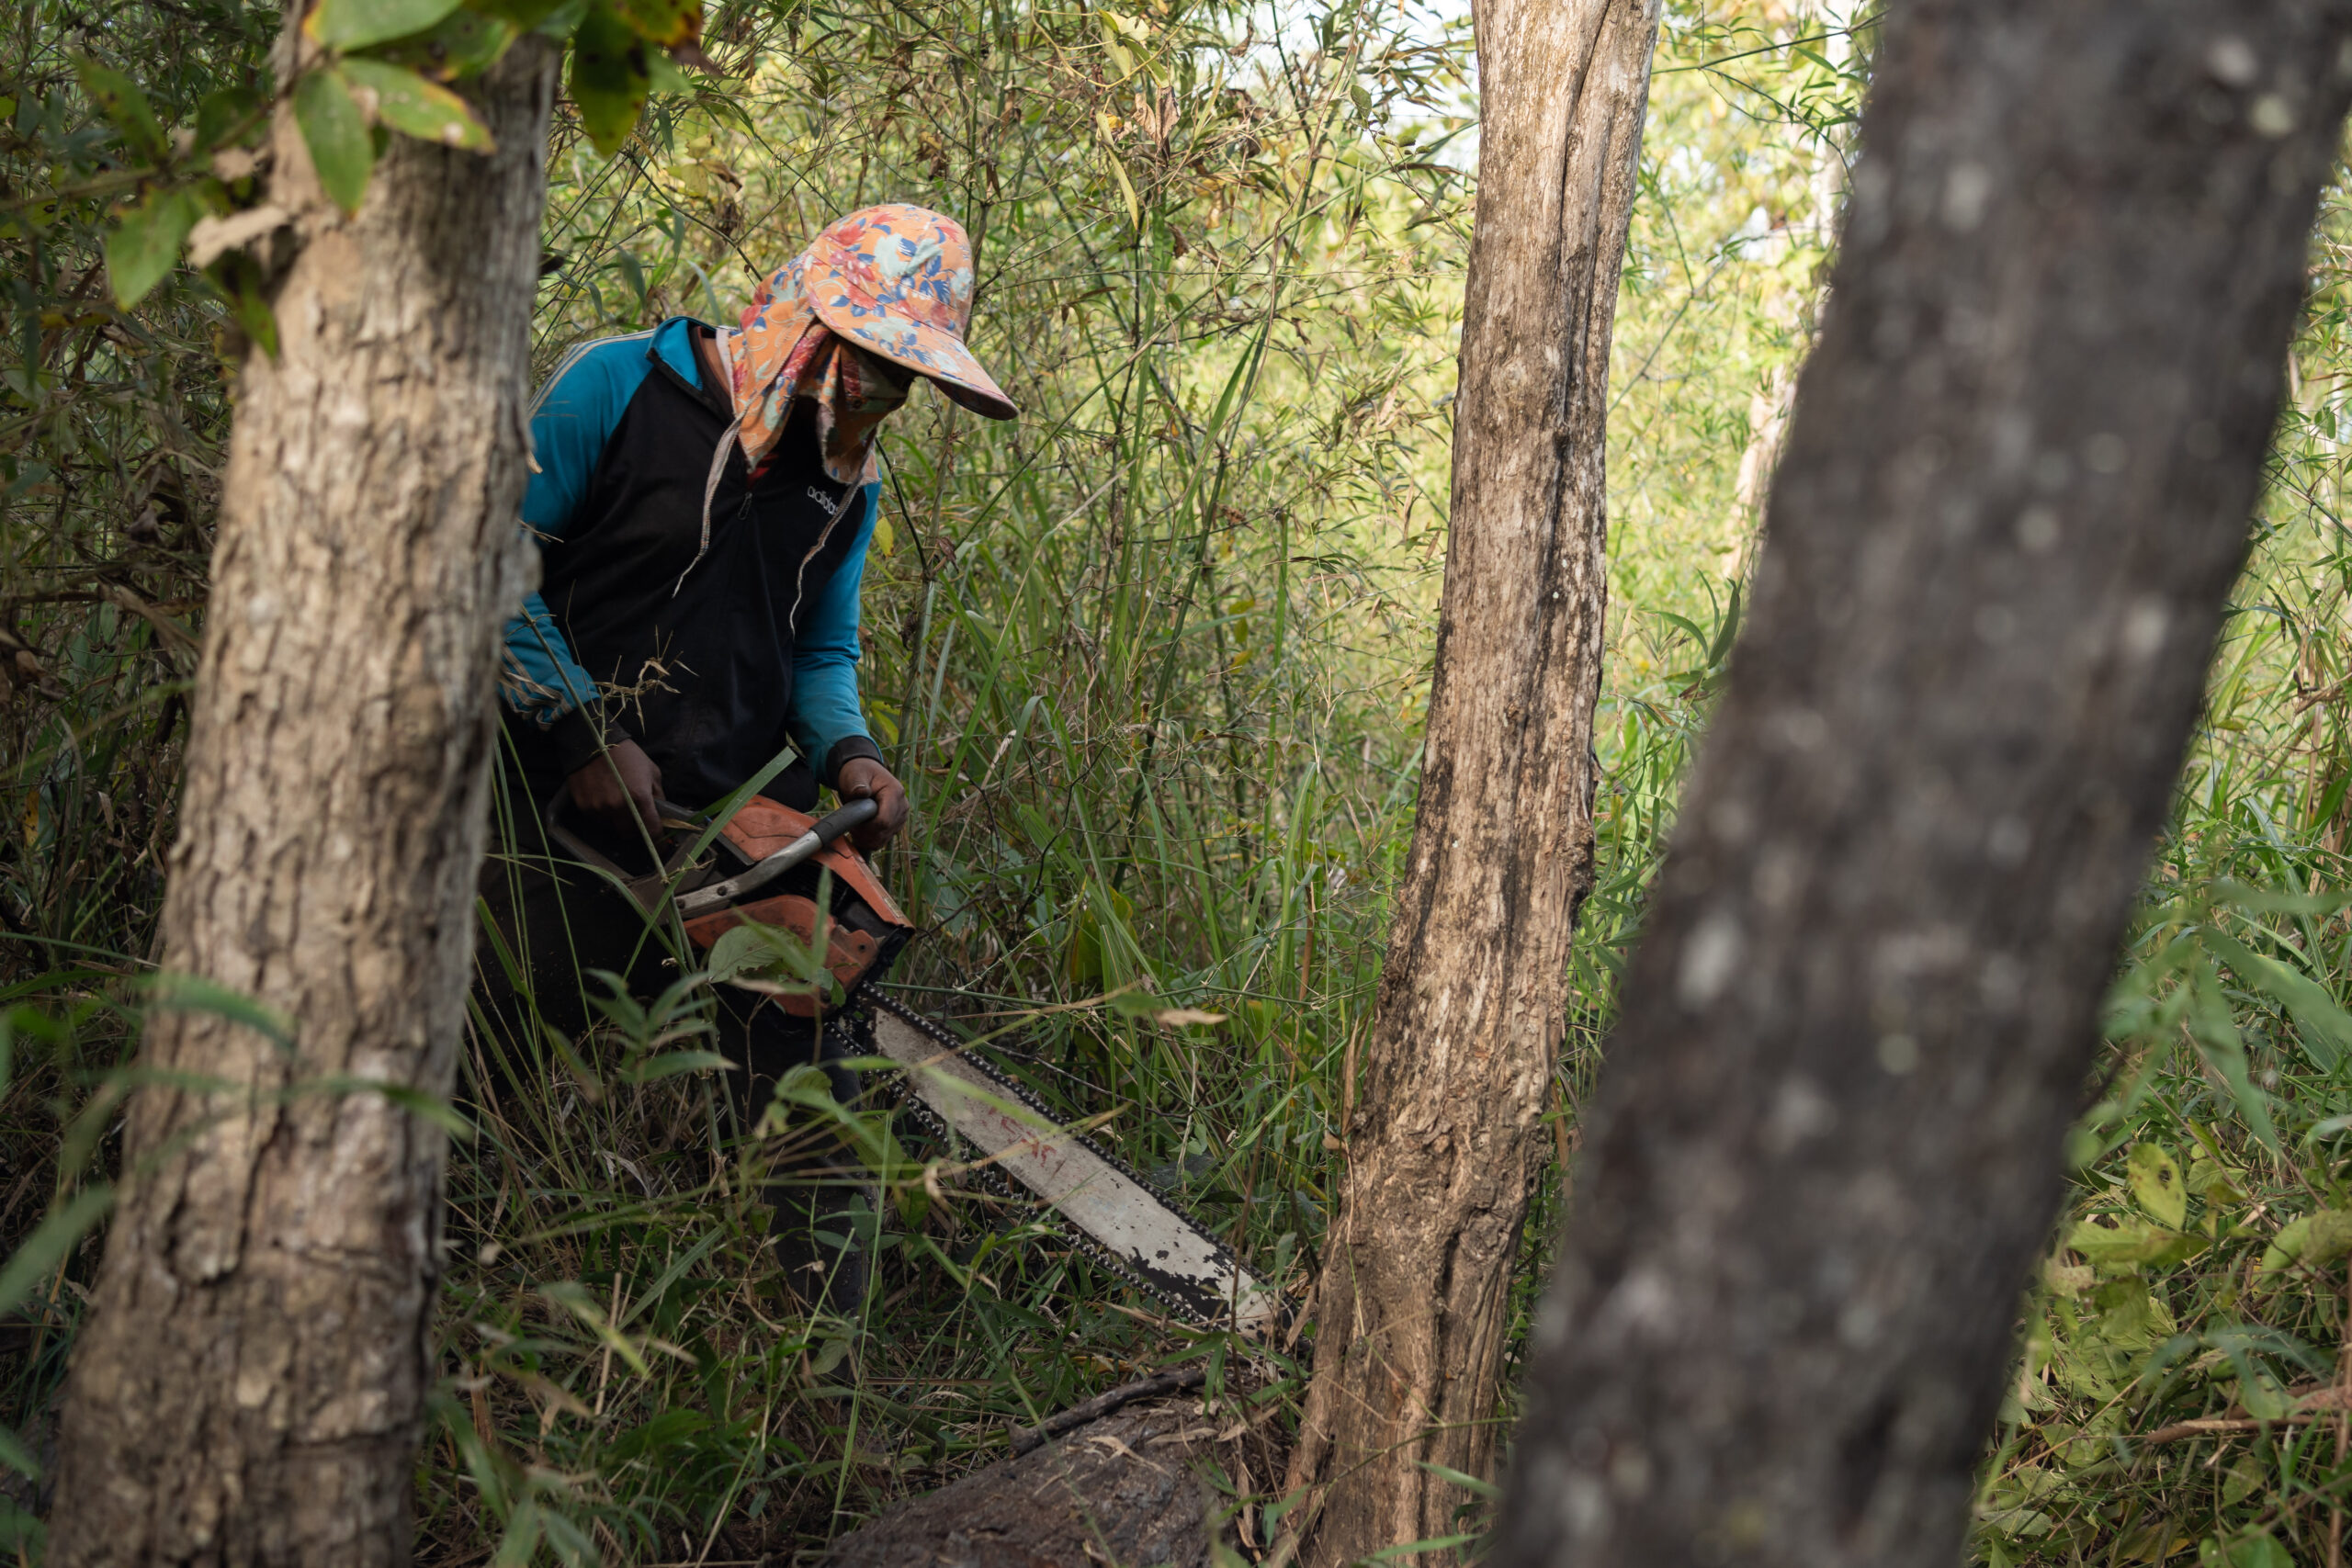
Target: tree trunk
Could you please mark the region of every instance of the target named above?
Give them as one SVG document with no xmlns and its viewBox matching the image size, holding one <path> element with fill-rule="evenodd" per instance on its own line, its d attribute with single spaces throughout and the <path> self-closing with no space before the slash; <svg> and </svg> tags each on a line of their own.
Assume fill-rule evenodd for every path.
<svg viewBox="0 0 2352 1568">
<path fill-rule="evenodd" d="M 1803 377 L 1747 636 L 1687 793 L 1612 1044 L 1560 1269 L 1536 1326 L 1529 1403 L 1497 1561 L 1507 1564 L 1945 1564 L 1959 1561 L 1973 1476 L 2013 1346 L 2018 1302 L 2062 1193 L 2062 1139 L 2094 1062 L 2097 1006 L 2173 785 L 2246 529 L 2301 290 L 2306 239 L 2346 107 L 2352 8 L 2339 0 L 1917 0 L 1892 12 L 1822 342 Z"/>
<path fill-rule="evenodd" d="M 1312 1488 L 1301 1517 L 1314 1560 L 1341 1563 L 1392 1544 L 1453 1534 L 1465 1492 L 1431 1472 L 1430 1461 L 1476 1475 L 1491 1465 L 1506 1292 L 1540 1142 L 1536 1127 L 1562 1032 L 1573 919 L 1591 883 L 1592 716 L 1600 678 L 1605 603 L 1604 444 L 1608 355 L 1658 15 L 1657 0 L 1482 0 L 1476 14 L 1482 82 L 1480 181 L 1460 358 L 1448 563 L 1417 820 L 1366 1054 L 1362 1099 L 1346 1119 L 1348 1174 L 1317 1298 L 1315 1370 L 1290 1484 Z"/>
<path fill-rule="evenodd" d="M 220 1093 L 169 1080 L 140 1089 L 128 1115 L 123 1187 L 90 1322 L 77 1347 L 63 1424 L 51 1560 L 59 1563 L 404 1563 L 413 1460 L 433 1374 L 427 1332 L 441 1259 L 443 1132 L 356 1079 L 445 1097 L 450 1089 L 471 949 L 471 899 L 484 837 L 498 626 L 519 596 L 524 568 L 515 520 L 526 476 L 528 325 L 534 295 L 554 51 L 527 39 L 483 82 L 481 108 L 500 150 L 486 157 L 395 138 L 357 218 L 346 220 L 321 197 L 299 135 L 280 115 L 273 199 L 299 214 L 304 243 L 276 299 L 282 356 L 248 354 L 241 377 L 181 818 L 164 920 L 165 967 L 254 998 L 295 1022 L 293 1050 L 212 1011 L 159 1013 L 144 1043 L 148 1072 L 225 1081 Z"/>
</svg>

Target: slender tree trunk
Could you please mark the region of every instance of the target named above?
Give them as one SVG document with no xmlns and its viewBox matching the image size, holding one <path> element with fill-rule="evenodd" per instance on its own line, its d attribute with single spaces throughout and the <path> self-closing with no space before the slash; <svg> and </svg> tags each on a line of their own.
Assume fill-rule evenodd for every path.
<svg viewBox="0 0 2352 1568">
<path fill-rule="evenodd" d="M 128 1116 L 124 1190 L 64 1410 L 51 1561 L 60 1563 L 404 1563 L 413 1457 L 432 1375 L 427 1328 L 441 1269 L 443 1133 L 355 1079 L 445 1096 L 450 1088 L 471 945 L 470 903 L 485 829 L 497 628 L 522 587 L 515 520 L 526 473 L 528 334 L 554 76 L 552 50 L 526 39 L 482 85 L 481 108 L 500 149 L 487 158 L 396 138 L 356 220 L 324 204 L 290 123 L 276 138 L 275 199 L 299 214 L 305 243 L 277 299 L 281 358 L 250 354 L 242 371 L 181 818 L 164 921 L 165 967 L 254 998 L 295 1021 L 292 1051 L 212 1012 L 161 1014 L 144 1043 L 149 1071 L 225 1081 L 221 1093 L 164 1081 L 139 1090 Z"/>
<path fill-rule="evenodd" d="M 1417 820 L 1365 1057 L 1362 1099 L 1347 1119 L 1347 1179 L 1316 1302 L 1315 1373 L 1290 1483 L 1313 1489 L 1304 1514 L 1312 1559 L 1340 1563 L 1389 1545 L 1455 1533 L 1464 1491 L 1426 1468 L 1430 1461 L 1476 1475 L 1491 1466 L 1507 1285 L 1542 1140 L 1536 1129 L 1563 1027 L 1572 921 L 1591 884 L 1591 722 L 1600 677 L 1605 603 L 1604 442 L 1608 355 L 1658 15 L 1657 0 L 1481 0 L 1476 14 L 1482 80 L 1480 179 L 1460 364 L 1448 563 Z"/>
<path fill-rule="evenodd" d="M 2306 241 L 2352 82 L 2352 5 L 2321 0 L 1915 0 L 1892 11 L 1822 343 L 1803 377 L 1747 637 L 1696 769 L 1631 976 L 1559 1271 L 1536 1325 L 1530 1396 L 1497 1560 L 1507 1564 L 1940 1565 L 1959 1561 L 1973 1479 L 2013 1346 L 2017 1304 L 2062 1192 L 2061 1141 L 2094 1061 L 2096 1008 L 2173 785 L 2245 535 L 2302 284 Z"/>
</svg>

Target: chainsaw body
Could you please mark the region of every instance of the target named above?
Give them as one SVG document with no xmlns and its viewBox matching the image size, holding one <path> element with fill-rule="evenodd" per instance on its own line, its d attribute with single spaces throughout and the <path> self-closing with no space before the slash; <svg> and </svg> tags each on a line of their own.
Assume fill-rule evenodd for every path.
<svg viewBox="0 0 2352 1568">
<path fill-rule="evenodd" d="M 823 919 L 824 967 L 846 992 L 888 965 L 912 934 L 912 928 L 864 857 L 842 837 L 824 845 L 809 858 L 756 893 L 684 919 L 685 934 L 697 949 L 708 951 L 725 932 L 750 921 L 790 931 L 804 942 L 817 943 L 820 933 L 820 893 L 830 891 L 828 919 Z M 715 847 L 746 869 L 759 865 L 816 829 L 818 819 L 763 797 L 754 797 L 740 809 L 722 830 Z M 814 996 L 784 996 L 776 1003 L 790 1014 L 813 1017 L 819 1007 Z M 694 889 L 683 888 L 681 905 Z M 830 890 L 822 886 L 830 872 Z"/>
<path fill-rule="evenodd" d="M 1289 1308 L 1279 1284 L 1256 1279 L 1224 1246 L 1095 1140 L 1063 1126 L 1027 1088 L 984 1059 L 956 1035 L 863 983 L 879 977 L 914 930 L 845 834 L 876 813 L 873 801 L 853 801 L 820 820 L 761 796 L 746 802 L 713 839 L 710 854 L 690 863 L 687 852 L 706 827 L 690 814 L 662 806 L 665 828 L 689 834 L 657 872 L 633 877 L 565 825 L 568 793 L 559 793 L 545 817 L 550 839 L 582 860 L 607 872 L 654 917 L 674 912 L 695 949 L 708 951 L 729 931 L 751 921 L 788 930 L 808 944 L 824 942 L 824 968 L 855 1000 L 846 1013 L 829 1013 L 821 1024 L 854 1055 L 885 1055 L 903 1068 L 910 1109 L 949 1147 L 978 1151 L 969 1168 L 984 1181 L 1018 1182 L 1046 1204 L 1083 1249 L 1205 1327 L 1271 1337 L 1287 1323 Z M 820 1011 L 816 997 L 784 995 L 774 998 L 786 1012 L 811 1019 Z"/>
<path fill-rule="evenodd" d="M 806 943 L 824 942 L 823 966 L 846 992 L 888 966 L 914 931 L 869 864 L 848 841 L 840 818 L 870 803 L 821 820 L 759 795 L 744 803 L 727 822 L 704 859 L 689 864 L 683 852 L 670 855 L 658 874 L 633 876 L 571 828 L 568 792 L 551 801 L 546 819 L 550 838 L 571 854 L 612 874 L 650 914 L 660 916 L 674 905 L 689 942 L 707 952 L 728 931 L 751 921 L 787 930 Z M 784 995 L 775 1004 L 795 1016 L 814 1017 L 820 1005 L 814 995 Z M 665 828 L 699 832 L 693 816 L 664 805 Z"/>
</svg>

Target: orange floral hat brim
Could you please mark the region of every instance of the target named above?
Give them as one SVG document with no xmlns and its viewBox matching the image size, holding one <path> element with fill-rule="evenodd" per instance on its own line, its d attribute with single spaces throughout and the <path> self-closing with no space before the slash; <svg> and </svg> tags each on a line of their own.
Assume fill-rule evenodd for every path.
<svg viewBox="0 0 2352 1568">
<path fill-rule="evenodd" d="M 968 237 L 953 218 L 910 205 L 891 204 L 859 210 L 829 226 L 801 258 L 800 284 L 807 304 L 825 325 L 852 344 L 936 382 L 944 393 L 978 414 L 1004 421 L 1017 417 L 1019 411 L 964 344 L 976 281 Z"/>
</svg>

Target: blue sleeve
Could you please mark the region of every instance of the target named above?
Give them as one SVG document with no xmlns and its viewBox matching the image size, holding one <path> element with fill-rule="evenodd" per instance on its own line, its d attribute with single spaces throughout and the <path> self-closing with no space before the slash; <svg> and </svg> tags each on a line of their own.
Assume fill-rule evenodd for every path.
<svg viewBox="0 0 2352 1568">
<path fill-rule="evenodd" d="M 878 485 L 868 486 L 859 494 L 862 513 L 847 557 L 827 583 L 797 637 L 794 655 L 793 710 L 788 723 L 793 740 L 820 776 L 831 780 L 835 748 L 847 739 L 866 742 L 852 750 L 863 755 L 877 755 L 862 714 L 856 671 L 859 657 L 860 599 L 864 569 L 878 511 Z"/>
<path fill-rule="evenodd" d="M 521 513 L 526 528 L 541 541 L 562 538 L 571 525 L 611 434 L 647 372 L 645 333 L 584 344 L 562 360 L 534 408 L 530 427 L 535 470 L 528 480 Z M 594 700 L 596 685 L 577 661 L 542 597 L 534 591 L 506 627 L 500 692 L 509 709 L 546 730 Z"/>
</svg>

